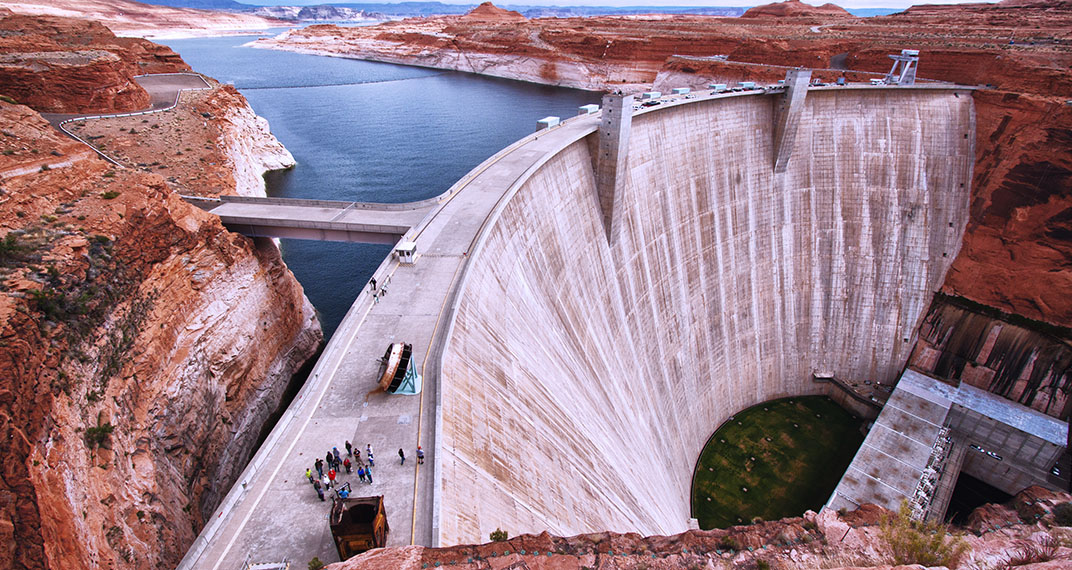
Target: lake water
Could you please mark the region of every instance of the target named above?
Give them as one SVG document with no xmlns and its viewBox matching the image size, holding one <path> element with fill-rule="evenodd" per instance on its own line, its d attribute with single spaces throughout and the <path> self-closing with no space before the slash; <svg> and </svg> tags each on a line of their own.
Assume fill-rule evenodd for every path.
<svg viewBox="0 0 1072 570">
<path fill-rule="evenodd" d="M 447 190 L 454 182 L 495 152 L 535 130 L 537 119 L 550 115 L 572 117 L 580 104 L 599 103 L 601 94 L 438 70 L 240 47 L 257 36 L 242 36 L 164 41 L 197 71 L 236 86 L 258 114 L 268 119 L 273 133 L 290 150 L 298 164 L 291 170 L 267 175 L 269 196 L 377 202 L 402 202 L 430 198 Z M 321 316 L 326 337 L 333 332 L 365 283 L 390 251 L 390 246 L 282 239 L 283 256 Z"/>
</svg>

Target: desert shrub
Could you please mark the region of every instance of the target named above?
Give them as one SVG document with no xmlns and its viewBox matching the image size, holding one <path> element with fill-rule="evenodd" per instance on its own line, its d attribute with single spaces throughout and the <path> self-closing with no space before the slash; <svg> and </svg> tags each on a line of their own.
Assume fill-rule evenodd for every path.
<svg viewBox="0 0 1072 570">
<path fill-rule="evenodd" d="M 18 104 L 17 101 L 13 98 L 7 95 L 0 95 L 0 101 L 3 101 L 12 104 Z"/>
<path fill-rule="evenodd" d="M 313 557 L 308 564 L 308 570 L 321 570 L 326 565 L 317 557 Z"/>
<path fill-rule="evenodd" d="M 757 570 L 771 570 L 771 564 L 767 561 L 762 559 L 756 560 L 756 566 Z"/>
<path fill-rule="evenodd" d="M 958 536 L 949 534 L 947 527 L 943 524 L 934 522 L 917 521 L 912 518 L 910 509 L 906 500 L 902 502 L 897 515 L 883 517 L 880 534 L 892 556 L 895 563 L 899 565 L 919 564 L 925 566 L 940 566 L 953 567 L 969 546 Z"/>
<path fill-rule="evenodd" d="M 1054 517 L 1055 523 L 1060 526 L 1072 526 L 1072 502 L 1066 502 L 1056 505 L 1052 510 Z"/>
<path fill-rule="evenodd" d="M 720 540 L 719 545 L 721 549 L 727 550 L 731 550 L 735 551 L 739 549 L 739 543 L 731 536 L 727 535 Z"/>
<path fill-rule="evenodd" d="M 101 194 L 101 197 L 106 200 L 110 200 L 118 197 L 120 193 L 117 191 L 106 191 Z"/>
<path fill-rule="evenodd" d="M 87 446 L 94 448 L 107 442 L 114 430 L 114 426 L 109 423 L 105 423 L 95 427 L 87 428 L 84 435 Z"/>
<path fill-rule="evenodd" d="M 0 264 L 8 260 L 15 261 L 20 261 L 26 258 L 31 249 L 28 245 L 20 242 L 19 236 L 14 233 L 7 233 L 0 241 Z"/>
<path fill-rule="evenodd" d="M 497 530 L 491 532 L 489 536 L 490 540 L 496 542 L 502 542 L 508 540 L 508 533 L 500 528 L 495 529 Z"/>
<path fill-rule="evenodd" d="M 1029 540 L 1021 541 L 1016 550 L 1008 559 L 1001 568 L 1006 569 L 1033 564 L 1047 562 L 1054 559 L 1057 555 L 1060 546 L 1057 540 L 1050 536 L 1046 536 L 1037 541 L 1033 540 Z"/>
</svg>

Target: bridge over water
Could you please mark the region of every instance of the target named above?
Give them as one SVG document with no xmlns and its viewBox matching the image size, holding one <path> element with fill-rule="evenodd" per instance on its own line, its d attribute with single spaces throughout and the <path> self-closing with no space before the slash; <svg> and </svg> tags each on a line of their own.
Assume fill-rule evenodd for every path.
<svg viewBox="0 0 1072 570">
<path fill-rule="evenodd" d="M 253 237 L 265 237 L 387 244 L 395 244 L 412 228 L 425 218 L 438 203 L 438 199 L 399 204 L 254 197 L 222 196 L 218 199 L 184 196 L 186 200 L 219 217 L 227 229 Z"/>
</svg>

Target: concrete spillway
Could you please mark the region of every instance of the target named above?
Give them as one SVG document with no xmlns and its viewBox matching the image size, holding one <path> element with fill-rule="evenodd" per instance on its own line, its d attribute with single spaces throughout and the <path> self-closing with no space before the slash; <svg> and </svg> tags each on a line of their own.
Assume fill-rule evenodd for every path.
<svg viewBox="0 0 1072 570">
<path fill-rule="evenodd" d="M 785 172 L 776 174 L 773 144 L 776 106 L 770 96 L 722 97 L 663 108 L 633 117 L 625 174 L 617 209 L 619 235 L 608 242 L 593 172 L 594 133 L 574 139 L 529 172 L 500 202 L 469 255 L 443 354 L 437 416 L 434 533 L 440 544 L 482 541 L 498 526 L 515 533 L 544 531 L 564 535 L 597 530 L 673 533 L 687 529 L 692 469 L 708 435 L 734 412 L 767 399 L 833 390 L 811 380 L 816 371 L 851 380 L 896 381 L 908 357 L 921 314 L 958 250 L 966 218 L 974 139 L 974 114 L 970 93 L 952 88 L 810 89 Z"/>
</svg>

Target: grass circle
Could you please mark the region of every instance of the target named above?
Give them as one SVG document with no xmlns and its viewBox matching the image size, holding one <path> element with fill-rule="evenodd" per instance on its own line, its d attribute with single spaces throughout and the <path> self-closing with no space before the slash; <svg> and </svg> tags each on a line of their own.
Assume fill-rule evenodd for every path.
<svg viewBox="0 0 1072 570">
<path fill-rule="evenodd" d="M 808 509 L 817 510 L 825 503 L 863 440 L 858 419 L 825 396 L 808 396 L 767 401 L 735 414 L 710 437 L 695 467 L 692 489 L 692 516 L 698 520 L 701 529 L 722 528 L 757 517 L 768 520 L 800 515 Z"/>
</svg>

